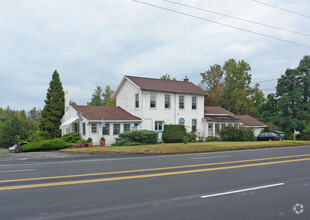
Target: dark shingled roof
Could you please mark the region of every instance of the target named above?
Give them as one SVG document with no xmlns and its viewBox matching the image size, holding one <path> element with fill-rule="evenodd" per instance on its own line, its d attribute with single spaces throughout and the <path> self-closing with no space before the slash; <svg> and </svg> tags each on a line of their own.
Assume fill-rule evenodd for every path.
<svg viewBox="0 0 310 220">
<path fill-rule="evenodd" d="M 233 117 L 237 118 L 243 122 L 243 126 L 252 126 L 263 127 L 267 127 L 267 125 L 260 121 L 248 115 L 236 115 Z"/>
<path fill-rule="evenodd" d="M 233 116 L 226 115 L 228 116 L 205 116 L 204 118 L 208 121 L 224 122 L 239 122 L 241 121 Z"/>
<path fill-rule="evenodd" d="M 97 106 L 88 106 L 76 105 L 72 105 L 73 108 L 77 111 L 82 113 L 82 116 L 89 120 L 137 120 L 141 120 L 141 119 L 129 113 L 120 107 Z"/>
<path fill-rule="evenodd" d="M 218 114 L 222 115 L 226 114 L 224 115 L 234 115 L 233 113 L 219 106 L 205 106 L 204 109 L 204 114 L 218 115 Z"/>
<path fill-rule="evenodd" d="M 206 92 L 202 89 L 194 84 L 190 82 L 179 81 L 171 80 L 164 80 L 151 78 L 147 78 L 131 76 L 126 76 L 126 78 L 127 78 L 143 90 L 165 91 L 173 92 L 197 94 L 204 95 L 206 95 Z"/>
</svg>

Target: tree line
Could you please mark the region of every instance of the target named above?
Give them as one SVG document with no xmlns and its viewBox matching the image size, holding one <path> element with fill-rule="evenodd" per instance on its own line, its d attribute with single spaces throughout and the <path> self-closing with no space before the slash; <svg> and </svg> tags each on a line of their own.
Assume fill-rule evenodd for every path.
<svg viewBox="0 0 310 220">
<path fill-rule="evenodd" d="M 288 133 L 292 133 L 296 129 L 310 136 L 310 56 L 304 56 L 297 67 L 292 69 L 288 68 L 285 72 L 278 80 L 275 93 L 271 93 L 265 98 L 263 92 L 259 87 L 259 84 L 252 84 L 251 66 L 243 60 L 237 61 L 230 59 L 222 65 L 217 64 L 213 65 L 207 70 L 199 75 L 202 79 L 199 86 L 205 90 L 207 94 L 205 98 L 205 105 L 210 106 L 220 106 L 228 110 L 237 115 L 246 114 L 250 115 L 266 123 L 271 127 L 275 127 Z M 64 113 L 64 92 L 59 73 L 55 70 L 52 76 L 46 96 L 45 105 L 42 111 L 38 110 L 34 108 L 27 113 L 24 111 L 14 111 L 8 107 L 5 109 L 0 108 L 0 147 L 7 147 L 21 141 L 27 140 L 27 141 L 58 138 L 61 134 L 59 127 Z M 86 105 L 101 106 L 115 106 L 115 98 L 111 98 L 114 92 L 108 84 L 104 89 L 97 85 L 90 101 Z M 160 79 L 169 80 L 177 80 L 168 74 L 164 74 Z M 69 103 L 76 104 L 74 101 Z"/>
</svg>

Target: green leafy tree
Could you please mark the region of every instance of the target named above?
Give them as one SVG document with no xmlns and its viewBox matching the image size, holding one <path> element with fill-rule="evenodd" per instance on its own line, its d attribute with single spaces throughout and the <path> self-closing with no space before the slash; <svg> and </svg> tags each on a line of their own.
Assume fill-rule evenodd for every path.
<svg viewBox="0 0 310 220">
<path fill-rule="evenodd" d="M 287 69 L 284 75 L 282 75 L 278 82 L 276 89 L 276 94 L 278 101 L 279 114 L 276 122 L 282 129 L 288 133 L 292 133 L 295 129 L 301 131 L 306 128 L 308 122 L 310 118 L 309 99 L 309 88 L 310 80 L 307 75 L 310 74 L 300 70 L 305 70 L 303 65 L 301 68 L 300 66 L 295 69 Z"/>
<path fill-rule="evenodd" d="M 208 94 L 205 99 L 205 105 L 220 106 L 236 114 L 248 114 L 254 116 L 255 114 L 255 107 L 265 100 L 264 99 L 263 92 L 259 89 L 259 85 L 257 84 L 253 87 L 250 86 L 252 77 L 249 71 L 251 71 L 251 68 L 249 64 L 242 60 L 237 62 L 233 59 L 229 59 L 231 60 L 226 61 L 223 66 L 217 64 L 209 67 L 211 68 L 205 72 L 200 74 L 202 78 L 201 84 L 207 93 Z"/>
<path fill-rule="evenodd" d="M 104 106 L 103 90 L 102 89 L 100 86 L 97 86 L 93 94 L 92 93 L 92 98 L 90 102 L 87 103 L 87 105 L 94 106 Z"/>
<path fill-rule="evenodd" d="M 207 96 L 205 96 L 205 105 L 208 106 L 218 106 L 223 98 L 224 79 L 223 78 L 224 73 L 222 68 L 220 65 L 216 64 L 212 66 L 210 66 L 210 69 L 203 73 L 200 73 L 201 77 L 202 77 L 201 84 L 203 88 L 207 92 Z"/>
<path fill-rule="evenodd" d="M 114 91 L 109 87 L 111 86 L 107 85 L 104 92 L 102 94 L 103 98 L 104 106 L 115 106 L 116 104 L 116 99 L 114 98 L 112 98 Z"/>
<path fill-rule="evenodd" d="M 41 132 L 42 137 L 45 139 L 51 139 L 56 138 L 61 136 L 60 126 L 61 122 L 60 121 L 63 116 L 64 112 L 64 93 L 62 84 L 60 78 L 59 74 L 56 69 L 52 76 L 52 80 L 50 81 L 49 88 L 48 87 L 45 103 L 45 105 L 41 114 L 40 122 L 39 125 Z"/>
<path fill-rule="evenodd" d="M 266 123 L 275 123 L 278 116 L 279 110 L 278 105 L 278 101 L 276 97 L 275 98 L 275 94 L 272 93 L 267 95 L 267 100 L 259 104 L 256 109 L 256 114 L 258 115 L 258 119 Z"/>
<path fill-rule="evenodd" d="M 170 75 L 171 74 L 166 74 L 168 73 L 165 74 L 160 77 L 160 79 L 165 80 L 176 80 L 175 76 L 173 79 Z"/>
</svg>

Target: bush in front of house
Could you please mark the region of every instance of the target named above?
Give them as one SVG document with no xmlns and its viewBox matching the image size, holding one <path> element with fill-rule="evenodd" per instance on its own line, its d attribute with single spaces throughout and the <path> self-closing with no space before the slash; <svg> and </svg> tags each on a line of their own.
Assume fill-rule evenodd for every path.
<svg viewBox="0 0 310 220">
<path fill-rule="evenodd" d="M 219 138 L 217 137 L 210 136 L 206 138 L 206 142 L 215 142 L 219 141 Z"/>
<path fill-rule="evenodd" d="M 42 141 L 34 142 L 29 143 L 22 146 L 21 151 L 24 152 L 43 151 L 50 151 L 63 149 L 68 147 L 68 144 L 59 138 L 59 139 L 46 140 Z"/>
<path fill-rule="evenodd" d="M 123 133 L 119 134 L 119 137 L 116 142 L 116 145 L 121 146 L 129 142 L 145 144 L 156 144 L 158 140 L 158 133 L 154 131 L 145 130 L 141 130 L 137 131 L 138 130 L 135 130 L 131 131 L 126 131 Z"/>
<path fill-rule="evenodd" d="M 60 139 L 64 141 L 64 142 L 71 143 L 77 143 L 81 138 L 80 139 L 80 134 L 76 133 L 71 133 L 63 135 Z"/>
<path fill-rule="evenodd" d="M 186 136 L 186 131 L 184 126 L 182 125 L 165 125 L 164 127 L 164 131 L 162 137 L 164 143 L 182 143 L 183 141 L 184 136 Z"/>
<path fill-rule="evenodd" d="M 220 132 L 221 139 L 224 141 L 254 141 L 255 139 L 254 133 L 252 129 L 250 128 L 238 128 L 230 126 L 229 126 L 222 128 Z"/>
</svg>

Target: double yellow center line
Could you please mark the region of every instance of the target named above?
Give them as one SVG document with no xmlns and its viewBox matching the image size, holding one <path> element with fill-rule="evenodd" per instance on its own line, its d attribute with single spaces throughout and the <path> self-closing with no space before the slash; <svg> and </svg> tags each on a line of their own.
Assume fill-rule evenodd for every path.
<svg viewBox="0 0 310 220">
<path fill-rule="evenodd" d="M 277 161 L 273 161 L 261 163 L 247 164 L 230 166 L 220 167 L 189 170 L 176 171 L 160 173 L 150 174 L 145 174 L 128 176 L 114 177 L 110 177 L 95 179 L 85 180 L 69 181 L 49 183 L 23 185 L 0 187 L 0 191 L 7 190 L 20 189 L 33 188 L 55 186 L 75 185 L 76 184 L 91 183 L 104 182 L 120 180 L 127 180 L 134 179 L 155 177 L 175 175 L 195 173 L 212 171 L 232 169 L 250 167 L 270 165 L 276 164 L 306 161 L 310 160 L 310 158 L 301 158 L 299 159 L 283 160 Z M 45 180 L 52 179 L 68 178 L 81 177 L 94 176 L 114 174 L 139 173 L 140 172 L 155 171 L 186 168 L 199 167 L 217 165 L 221 165 L 237 163 L 242 163 L 260 161 L 273 160 L 293 158 L 304 157 L 310 156 L 310 154 L 304 154 L 302 155 L 298 155 L 278 157 L 265 158 L 245 160 L 214 163 L 201 164 L 180 166 L 168 167 L 146 169 L 134 170 L 120 171 L 97 173 L 83 174 L 73 175 L 59 176 L 43 177 L 22 179 L 0 180 L 0 183 L 16 182 L 23 181 Z"/>
</svg>

